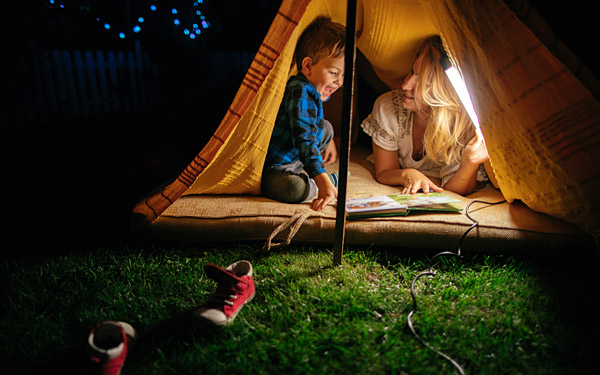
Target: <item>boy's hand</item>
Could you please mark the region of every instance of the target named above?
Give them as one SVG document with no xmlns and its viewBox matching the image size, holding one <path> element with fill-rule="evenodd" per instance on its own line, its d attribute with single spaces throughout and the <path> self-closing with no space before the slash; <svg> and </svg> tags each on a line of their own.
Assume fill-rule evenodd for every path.
<svg viewBox="0 0 600 375">
<path fill-rule="evenodd" d="M 325 151 L 323 152 L 322 157 L 324 164 L 327 165 L 333 163 L 337 160 L 337 150 L 334 142 L 332 141 L 331 141 Z"/>
<path fill-rule="evenodd" d="M 318 189 L 318 196 L 313 200 L 311 204 L 311 208 L 316 211 L 320 211 L 324 208 L 335 199 L 337 198 L 337 188 L 333 184 L 330 179 L 326 172 L 316 176 L 315 176 L 314 180 L 317 185 Z"/>
</svg>

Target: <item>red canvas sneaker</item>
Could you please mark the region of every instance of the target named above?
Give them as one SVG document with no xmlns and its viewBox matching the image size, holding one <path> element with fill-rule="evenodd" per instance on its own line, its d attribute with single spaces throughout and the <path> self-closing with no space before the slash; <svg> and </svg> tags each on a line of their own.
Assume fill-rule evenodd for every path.
<svg viewBox="0 0 600 375">
<path fill-rule="evenodd" d="M 217 288 L 214 294 L 210 297 L 208 301 L 193 312 L 193 317 L 195 322 L 200 325 L 208 324 L 213 325 L 222 326 L 231 324 L 243 306 L 252 300 L 255 294 L 255 286 L 253 278 L 253 268 L 250 262 L 242 260 L 229 265 L 226 270 L 213 264 L 207 263 L 204 268 L 206 275 L 217 282 Z"/>
<path fill-rule="evenodd" d="M 128 350 L 128 348 L 136 335 L 134 328 L 130 324 L 123 322 L 107 321 L 98 324 L 92 329 L 88 339 L 88 349 L 90 354 L 90 358 L 100 375 L 118 375 L 123 367 Z"/>
</svg>

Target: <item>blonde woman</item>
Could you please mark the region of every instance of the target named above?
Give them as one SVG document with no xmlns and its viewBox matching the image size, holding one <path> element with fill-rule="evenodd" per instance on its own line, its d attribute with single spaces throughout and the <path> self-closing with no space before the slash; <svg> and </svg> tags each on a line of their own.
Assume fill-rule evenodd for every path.
<svg viewBox="0 0 600 375">
<path fill-rule="evenodd" d="M 402 194 L 412 194 L 422 191 L 427 193 L 431 191 L 440 192 L 445 189 L 463 195 L 468 195 L 474 191 L 477 181 L 477 174 L 480 164 L 488 160 L 488 154 L 483 140 L 475 131 L 474 127 L 439 62 L 443 48 L 440 38 L 436 36 L 425 41 L 420 48 L 411 70 L 399 90 L 393 90 L 382 95 L 375 102 L 372 113 L 361 124 L 362 128 L 372 139 L 376 178 L 380 183 L 395 186 L 403 186 Z M 440 181 L 439 186 L 433 182 L 432 178 Z"/>
</svg>

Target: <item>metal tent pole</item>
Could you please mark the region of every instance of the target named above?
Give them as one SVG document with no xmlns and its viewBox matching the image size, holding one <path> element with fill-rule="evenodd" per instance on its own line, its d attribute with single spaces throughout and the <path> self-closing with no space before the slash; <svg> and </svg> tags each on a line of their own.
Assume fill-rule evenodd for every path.
<svg viewBox="0 0 600 375">
<path fill-rule="evenodd" d="M 333 256 L 333 263 L 337 265 L 342 264 L 342 259 L 344 244 L 346 215 L 345 210 L 347 187 L 351 132 L 352 116 L 352 107 L 354 88 L 355 59 L 356 51 L 355 45 L 356 37 L 356 13 L 357 7 L 356 0 L 347 0 L 345 60 L 345 69 L 341 126 L 341 134 L 339 156 L 339 177 L 335 232 Z"/>
</svg>

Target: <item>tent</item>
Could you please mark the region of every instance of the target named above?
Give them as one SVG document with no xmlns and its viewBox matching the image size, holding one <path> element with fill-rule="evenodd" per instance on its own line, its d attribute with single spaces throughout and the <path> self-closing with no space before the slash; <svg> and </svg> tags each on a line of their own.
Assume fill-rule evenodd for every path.
<svg viewBox="0 0 600 375">
<path fill-rule="evenodd" d="M 499 0 L 357 0 L 356 25 L 356 46 L 367 59 L 376 75 L 391 88 L 398 88 L 409 69 L 418 47 L 425 38 L 435 34 L 440 35 L 452 61 L 460 70 L 470 90 L 489 152 L 491 167 L 488 171 L 502 195 L 509 202 L 521 202 L 531 210 L 570 223 L 588 233 L 598 235 L 600 227 L 600 106 L 598 101 L 600 90 L 597 79 L 552 32 L 527 1 Z M 346 23 L 346 0 L 284 0 L 223 120 L 209 141 L 176 179 L 139 202 L 133 209 L 133 215 L 141 225 L 151 225 L 175 202 L 185 196 L 259 195 L 261 171 L 275 117 L 291 68 L 295 42 L 302 31 L 317 15 L 329 15 L 335 22 Z"/>
</svg>

